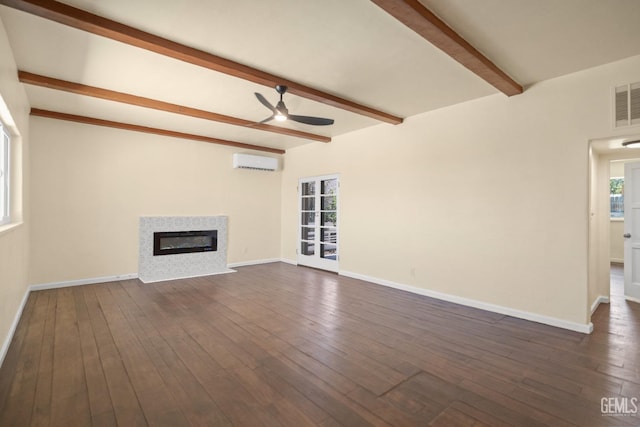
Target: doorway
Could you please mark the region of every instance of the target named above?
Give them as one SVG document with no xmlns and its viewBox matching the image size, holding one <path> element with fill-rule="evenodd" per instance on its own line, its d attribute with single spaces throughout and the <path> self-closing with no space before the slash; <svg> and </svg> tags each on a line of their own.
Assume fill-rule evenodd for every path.
<svg viewBox="0 0 640 427">
<path fill-rule="evenodd" d="M 608 303 L 615 292 L 612 280 L 619 280 L 621 264 L 613 268 L 611 262 L 622 262 L 623 218 L 612 218 L 611 213 L 612 205 L 617 197 L 611 197 L 611 177 L 620 177 L 624 175 L 624 163 L 640 160 L 640 147 L 623 147 L 622 143 L 628 140 L 637 139 L 639 135 L 631 135 L 624 137 L 615 137 L 591 140 L 589 154 L 589 232 L 588 305 L 593 313 L 600 303 Z"/>
<path fill-rule="evenodd" d="M 297 260 L 298 264 L 334 272 L 338 272 L 339 266 L 339 232 L 338 225 L 339 187 L 339 174 L 314 177 L 301 178 L 298 185 L 299 199 L 299 214 Z"/>
</svg>

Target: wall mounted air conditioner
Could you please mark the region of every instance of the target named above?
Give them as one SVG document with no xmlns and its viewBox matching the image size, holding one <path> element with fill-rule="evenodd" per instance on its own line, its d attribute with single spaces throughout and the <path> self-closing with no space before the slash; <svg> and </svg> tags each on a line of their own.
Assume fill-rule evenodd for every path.
<svg viewBox="0 0 640 427">
<path fill-rule="evenodd" d="M 257 170 L 276 171 L 278 167 L 278 159 L 270 157 L 235 153 L 233 156 L 233 168 L 253 169 Z"/>
</svg>

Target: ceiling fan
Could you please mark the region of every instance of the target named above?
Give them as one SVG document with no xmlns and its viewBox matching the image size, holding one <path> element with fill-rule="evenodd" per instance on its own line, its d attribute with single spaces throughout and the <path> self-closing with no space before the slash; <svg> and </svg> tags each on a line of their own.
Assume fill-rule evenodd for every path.
<svg viewBox="0 0 640 427">
<path fill-rule="evenodd" d="M 288 110 L 283 101 L 283 96 L 289 87 L 282 85 L 276 85 L 275 88 L 280 95 L 280 100 L 275 107 L 270 104 L 263 95 L 259 93 L 255 93 L 256 98 L 274 114 L 258 123 L 265 123 L 272 120 L 283 121 L 290 120 L 301 123 L 310 125 L 321 126 L 332 125 L 335 120 L 324 118 L 289 114 Z"/>
</svg>

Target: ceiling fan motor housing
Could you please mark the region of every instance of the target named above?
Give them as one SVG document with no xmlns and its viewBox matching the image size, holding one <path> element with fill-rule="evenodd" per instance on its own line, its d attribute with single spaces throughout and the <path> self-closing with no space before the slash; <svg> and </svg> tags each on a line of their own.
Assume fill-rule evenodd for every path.
<svg viewBox="0 0 640 427">
<path fill-rule="evenodd" d="M 285 105 L 283 101 L 282 100 L 278 102 L 275 108 L 282 114 L 286 116 L 287 114 L 288 116 L 288 110 Z"/>
</svg>

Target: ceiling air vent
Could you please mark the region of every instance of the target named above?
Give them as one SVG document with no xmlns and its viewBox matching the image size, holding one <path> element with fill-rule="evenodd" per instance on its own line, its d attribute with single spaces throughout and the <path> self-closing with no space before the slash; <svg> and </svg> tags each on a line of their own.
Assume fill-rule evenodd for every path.
<svg viewBox="0 0 640 427">
<path fill-rule="evenodd" d="M 614 100 L 615 112 L 615 127 L 620 127 L 640 125 L 640 82 L 619 86 L 615 88 L 615 96 Z"/>
</svg>

